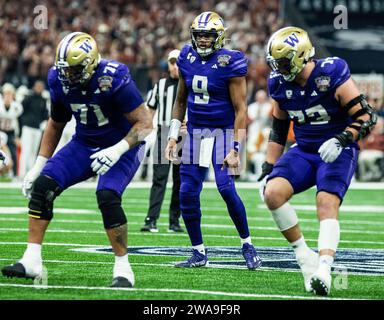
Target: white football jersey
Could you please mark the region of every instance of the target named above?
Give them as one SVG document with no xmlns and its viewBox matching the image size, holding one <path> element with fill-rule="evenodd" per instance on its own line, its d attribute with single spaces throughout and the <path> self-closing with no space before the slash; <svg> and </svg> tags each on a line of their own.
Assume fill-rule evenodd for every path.
<svg viewBox="0 0 384 320">
<path fill-rule="evenodd" d="M 8 132 L 11 131 L 18 131 L 18 117 L 22 114 L 23 110 L 22 104 L 16 101 L 13 101 L 9 109 L 6 109 L 4 103 L 2 96 L 0 94 L 0 131 Z"/>
</svg>

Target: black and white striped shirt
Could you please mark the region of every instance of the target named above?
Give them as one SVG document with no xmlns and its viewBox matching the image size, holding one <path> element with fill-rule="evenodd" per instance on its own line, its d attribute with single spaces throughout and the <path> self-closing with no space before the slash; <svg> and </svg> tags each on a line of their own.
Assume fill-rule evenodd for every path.
<svg viewBox="0 0 384 320">
<path fill-rule="evenodd" d="M 147 102 L 147 106 L 152 109 L 158 110 L 157 121 L 158 125 L 170 127 L 170 122 L 172 118 L 172 112 L 174 101 L 175 101 L 178 82 L 178 79 L 169 77 L 160 79 L 158 83 L 156 83 L 149 95 Z"/>
</svg>

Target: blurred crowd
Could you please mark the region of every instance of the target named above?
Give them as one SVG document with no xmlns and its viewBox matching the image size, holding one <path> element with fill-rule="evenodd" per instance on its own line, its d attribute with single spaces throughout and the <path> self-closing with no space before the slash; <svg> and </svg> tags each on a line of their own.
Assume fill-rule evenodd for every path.
<svg viewBox="0 0 384 320">
<path fill-rule="evenodd" d="M 0 175 L 9 179 L 22 178 L 34 162 L 39 146 L 43 129 L 49 114 L 49 93 L 46 88 L 46 77 L 48 69 L 53 65 L 56 45 L 69 32 L 82 30 L 95 37 L 102 57 L 120 61 L 128 65 L 144 97 L 158 79 L 165 75 L 167 63 L 166 58 L 168 52 L 175 48 L 180 48 L 190 40 L 189 27 L 194 17 L 203 11 L 216 11 L 222 16 L 228 28 L 226 47 L 241 50 L 249 57 L 249 71 L 247 77 L 248 91 L 248 137 L 243 157 L 246 167 L 242 178 L 255 181 L 260 172 L 266 148 L 272 116 L 271 107 L 266 90 L 266 80 L 269 72 L 264 56 L 266 42 L 271 34 L 282 26 L 279 16 L 279 0 L 170 0 L 166 1 L 158 0 L 133 1 L 127 0 L 102 0 L 15 1 L 0 0 L 0 149 L 9 154 L 11 161 L 0 170 Z M 362 150 L 361 163 L 356 177 L 361 180 L 384 180 L 384 159 L 383 123 L 384 109 L 381 101 L 371 101 L 381 114 L 380 123 L 369 137 L 361 143 Z M 35 29 L 36 18 L 42 11 L 33 11 L 38 4 L 47 7 L 47 29 Z M 74 131 L 74 121 L 66 127 L 60 146 L 69 140 Z M 288 140 L 288 145 L 294 143 L 292 128 Z"/>
<path fill-rule="evenodd" d="M 10 82 L 17 86 L 23 84 L 30 87 L 37 78 L 45 77 L 49 68 L 54 62 L 55 46 L 66 33 L 79 30 L 89 33 L 96 38 L 101 55 L 106 58 L 116 59 L 129 65 L 142 93 L 146 93 L 166 69 L 166 53 L 172 49 L 181 47 L 190 39 L 189 28 L 195 16 L 204 11 L 212 10 L 218 12 L 223 18 L 228 28 L 227 37 L 227 47 L 239 49 L 246 53 L 250 60 L 248 79 L 250 98 L 258 88 L 266 88 L 266 77 L 268 70 L 264 60 L 264 47 L 269 35 L 283 25 L 278 17 L 279 0 L 207 0 L 202 1 L 172 0 L 167 1 L 157 0 L 134 1 L 130 0 L 86 0 L 32 1 L 27 0 L 15 1 L 0 0 L 0 83 Z M 34 26 L 38 19 L 38 11 L 33 14 L 36 4 L 43 5 L 47 8 L 48 21 L 46 30 L 37 30 Z"/>
</svg>

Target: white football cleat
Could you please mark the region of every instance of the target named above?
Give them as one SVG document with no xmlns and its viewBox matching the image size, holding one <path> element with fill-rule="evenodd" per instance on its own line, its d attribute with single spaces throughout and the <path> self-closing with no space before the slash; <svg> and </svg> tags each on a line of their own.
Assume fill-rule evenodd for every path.
<svg viewBox="0 0 384 320">
<path fill-rule="evenodd" d="M 300 255 L 296 256 L 297 261 L 300 267 L 304 280 L 304 284 L 306 292 L 312 292 L 313 290 L 310 283 L 311 279 L 311 276 L 315 273 L 318 268 L 319 258 L 318 254 L 312 250 L 310 250 L 305 253 L 305 255 Z"/>
<path fill-rule="evenodd" d="M 330 294 L 331 288 L 332 278 L 330 268 L 328 264 L 322 263 L 317 270 L 312 276 L 310 280 L 310 284 L 311 288 L 314 293 L 314 294 L 319 295 L 325 296 Z"/>
</svg>

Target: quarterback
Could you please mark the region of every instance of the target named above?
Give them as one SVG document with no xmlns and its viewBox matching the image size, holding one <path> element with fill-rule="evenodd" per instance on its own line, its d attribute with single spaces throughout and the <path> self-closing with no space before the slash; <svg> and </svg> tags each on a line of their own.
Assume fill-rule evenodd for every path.
<svg viewBox="0 0 384 320">
<path fill-rule="evenodd" d="M 217 187 L 220 194 L 226 203 L 229 214 L 239 234 L 242 247 L 242 253 L 248 269 L 255 270 L 261 265 L 261 261 L 251 241 L 245 208 L 243 203 L 235 189 L 234 176 L 230 174 L 240 166 L 239 151 L 241 140 L 245 130 L 246 122 L 246 89 L 247 59 L 242 52 L 223 48 L 225 41 L 225 29 L 223 19 L 215 12 L 203 12 L 195 18 L 190 28 L 192 44 L 188 44 L 183 47 L 177 61 L 180 73 L 180 78 L 171 122 L 167 148 L 165 152 L 167 159 L 172 161 L 176 159 L 177 142 L 181 125 L 188 107 L 187 137 L 183 146 L 180 173 L 181 180 L 180 197 L 180 209 L 193 247 L 192 255 L 188 260 L 178 263 L 175 267 L 199 267 L 206 266 L 208 262 L 208 254 L 203 242 L 201 223 L 200 194 L 205 176 L 211 163 L 213 165 Z"/>
<path fill-rule="evenodd" d="M 105 229 L 115 255 L 113 274 L 112 287 L 134 287 L 134 274 L 128 261 L 127 246 L 127 220 L 121 205 L 121 196 L 137 170 L 140 162 L 145 136 L 152 128 L 152 121 L 134 81 L 131 77 L 127 66 L 119 62 L 101 59 L 94 39 L 88 34 L 81 32 L 73 32 L 64 37 L 57 48 L 54 66 L 49 70 L 48 78 L 51 100 L 51 114 L 44 132 L 38 157 L 32 169 L 26 174 L 23 184 L 23 194 L 29 198 L 29 232 L 27 248 L 22 258 L 16 263 L 2 269 L 3 276 L 11 277 L 34 278 L 41 276 L 43 263 L 41 254 L 44 235 L 53 215 L 54 200 L 67 188 L 94 175 L 99 175 L 96 195 L 98 206 L 101 212 Z M 72 139 L 52 157 L 67 122 L 71 119 L 72 115 L 77 119 L 76 132 Z"/>
<path fill-rule="evenodd" d="M 305 30 L 295 27 L 287 27 L 274 32 L 267 45 L 267 61 L 272 70 L 267 84 L 273 105 L 273 122 L 268 145 L 265 163 L 262 168 L 260 194 L 270 211 L 279 229 L 292 246 L 303 275 L 305 290 L 320 295 L 328 295 L 331 289 L 331 269 L 340 238 L 340 229 L 338 219 L 339 208 L 355 171 L 358 152 L 357 140 L 366 137 L 376 122 L 376 118 L 371 107 L 360 93 L 351 77 L 348 65 L 342 58 L 330 57 L 323 59 L 313 59 L 315 51 Z M 318 253 L 308 247 L 300 229 L 295 211 L 288 202 L 292 195 L 303 192 L 313 186 L 317 187 L 316 201 L 317 215 L 320 224 L 318 240 Z M 294 131 L 297 143 L 284 153 L 290 121 L 294 121 Z"/>
</svg>

